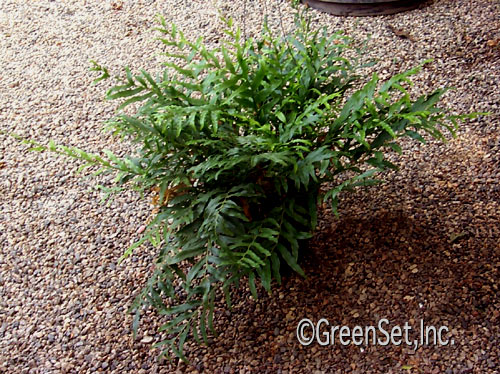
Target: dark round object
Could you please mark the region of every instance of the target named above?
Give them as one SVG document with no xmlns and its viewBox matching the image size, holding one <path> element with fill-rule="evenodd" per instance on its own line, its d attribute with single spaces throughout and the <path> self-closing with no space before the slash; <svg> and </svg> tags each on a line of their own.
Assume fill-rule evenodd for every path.
<svg viewBox="0 0 500 374">
<path fill-rule="evenodd" d="M 336 15 L 345 16 L 371 16 L 396 13 L 416 8 L 425 0 L 303 0 L 304 3 L 316 9 Z"/>
</svg>

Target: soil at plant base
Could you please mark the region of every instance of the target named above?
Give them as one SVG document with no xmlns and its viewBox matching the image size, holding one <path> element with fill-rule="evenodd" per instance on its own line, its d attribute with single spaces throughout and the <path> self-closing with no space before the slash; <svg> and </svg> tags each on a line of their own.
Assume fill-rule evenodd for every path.
<svg viewBox="0 0 500 374">
<path fill-rule="evenodd" d="M 313 12 L 312 25 L 340 29 L 359 42 L 369 37 L 365 58 L 378 58 L 382 78 L 431 58 L 435 59 L 416 78 L 414 93 L 446 85 L 457 89 L 446 94 L 446 104 L 458 111 L 488 111 L 492 114 L 463 125 L 458 138 L 446 144 L 431 142 L 423 147 L 407 141 L 398 160 L 402 170 L 386 174 L 387 184 L 343 196 L 338 219 L 325 207 L 304 264 L 308 279 L 288 275 L 270 297 L 261 291 L 259 300 L 253 301 L 245 287 L 236 293 L 231 314 L 219 302 L 214 324 L 220 333 L 208 348 L 189 344 L 186 349 L 193 365 L 156 360 L 158 351 L 150 348 L 161 320 L 147 312 L 137 341 L 130 334 L 131 317 L 125 314 L 129 304 L 149 275 L 155 250 L 142 247 L 126 262 L 117 266 L 117 260 L 130 243 L 138 238 L 153 206 L 128 192 L 107 206 L 99 204 L 100 192 L 91 188 L 96 184 L 71 172 L 78 164 L 46 154 L 31 153 L 12 139 L 1 137 L 0 168 L 0 373 L 391 373 L 499 373 L 500 365 L 499 223 L 500 219 L 500 96 L 500 3 L 486 0 L 435 0 L 412 12 L 375 18 L 344 18 Z M 106 85 L 89 86 L 95 76 L 88 71 L 90 58 L 108 66 L 114 75 L 122 65 L 155 70 L 162 59 L 160 46 L 154 39 L 154 14 L 161 13 L 192 38 L 202 35 L 215 45 L 222 34 L 217 9 L 236 18 L 249 36 L 260 31 L 264 11 L 275 29 L 289 29 L 294 16 L 288 2 L 268 1 L 93 1 L 3 0 L 0 5 L 0 128 L 40 139 L 79 146 L 96 152 L 106 147 L 118 153 L 127 151 L 127 146 L 101 133 L 102 122 L 113 115 L 114 106 L 102 100 Z M 333 325 L 368 326 L 386 317 L 392 325 L 418 325 L 423 318 L 426 325 L 447 326 L 456 344 L 444 347 L 426 346 L 414 351 L 409 346 L 301 346 L 296 337 L 297 323 L 304 317 L 315 321 L 325 317 Z"/>
</svg>

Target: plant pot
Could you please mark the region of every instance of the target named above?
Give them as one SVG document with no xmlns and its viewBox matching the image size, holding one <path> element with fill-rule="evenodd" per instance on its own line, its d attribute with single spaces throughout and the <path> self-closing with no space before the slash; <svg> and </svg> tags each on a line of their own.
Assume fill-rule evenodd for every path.
<svg viewBox="0 0 500 374">
<path fill-rule="evenodd" d="M 419 4 L 423 2 L 423 0 L 303 0 L 304 3 L 318 10 L 336 15 L 345 16 L 371 16 L 396 13 L 417 8 Z"/>
</svg>

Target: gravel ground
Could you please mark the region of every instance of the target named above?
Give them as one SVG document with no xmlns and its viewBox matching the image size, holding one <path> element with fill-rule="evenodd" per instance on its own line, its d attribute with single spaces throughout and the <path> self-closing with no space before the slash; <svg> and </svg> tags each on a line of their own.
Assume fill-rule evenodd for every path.
<svg viewBox="0 0 500 374">
<path fill-rule="evenodd" d="M 489 111 L 493 114 L 473 121 L 461 127 L 459 139 L 442 145 L 431 141 L 426 147 L 405 142 L 399 173 L 387 173 L 388 184 L 345 196 L 337 220 L 326 207 L 304 264 L 308 279 L 289 275 L 271 297 L 264 294 L 255 302 L 244 288 L 235 297 L 232 314 L 220 302 L 215 321 L 219 334 L 209 347 L 187 346 L 192 365 L 156 360 L 157 351 L 150 348 L 159 322 L 153 314 L 145 316 L 138 339 L 133 341 L 130 331 L 131 319 L 125 310 L 149 274 L 154 251 L 143 247 L 121 266 L 116 261 L 130 243 L 138 238 L 152 207 L 133 194 L 123 194 L 109 205 L 101 205 L 94 181 L 71 172 L 78 164 L 47 154 L 32 153 L 11 138 L 1 137 L 0 172 L 0 373 L 185 373 L 459 373 L 500 373 L 500 227 L 500 92 L 500 0 L 435 0 L 412 12 L 375 18 L 341 18 L 313 12 L 313 24 L 330 26 L 362 41 L 371 34 L 366 55 L 379 58 L 383 77 L 415 65 L 428 57 L 434 59 L 417 78 L 415 90 L 446 85 L 457 87 L 446 95 L 446 104 L 458 111 Z M 194 38 L 202 33 L 208 42 L 216 43 L 221 34 L 217 9 L 243 23 L 247 34 L 258 31 L 265 11 L 276 28 L 281 16 L 285 30 L 290 25 L 292 11 L 285 1 L 209 1 L 94 1 L 1 0 L 0 15 L 0 128 L 44 141 L 49 139 L 95 151 L 107 148 L 119 153 L 126 148 L 101 132 L 102 122 L 113 114 L 113 106 L 101 99 L 106 85 L 89 86 L 95 75 L 88 72 L 89 59 L 95 59 L 117 73 L 120 66 L 155 69 L 161 53 L 153 30 L 155 14 L 160 13 Z M 413 351 L 406 346 L 300 346 L 295 336 L 296 323 L 305 316 L 316 322 L 323 316 L 332 324 L 369 326 L 386 317 L 392 324 L 418 326 L 419 321 L 449 328 L 456 345 L 444 347 L 426 346 Z"/>
</svg>

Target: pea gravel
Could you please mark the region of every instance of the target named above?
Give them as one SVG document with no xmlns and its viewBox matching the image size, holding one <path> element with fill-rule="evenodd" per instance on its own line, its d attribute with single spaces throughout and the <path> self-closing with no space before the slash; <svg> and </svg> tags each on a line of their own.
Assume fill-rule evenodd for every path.
<svg viewBox="0 0 500 374">
<path fill-rule="evenodd" d="M 433 373 L 500 373 L 500 227 L 500 95 L 500 0 L 435 0 L 414 11 L 375 18 L 343 18 L 312 12 L 314 26 L 327 25 L 331 31 L 342 29 L 357 42 L 368 39 L 365 58 L 378 58 L 382 78 L 413 66 L 426 59 L 434 58 L 417 77 L 414 92 L 446 85 L 456 87 L 446 95 L 446 103 L 456 111 L 489 111 L 491 115 L 474 120 L 461 127 L 459 138 L 446 144 L 431 142 L 424 147 L 406 141 L 402 156 L 395 157 L 402 170 L 385 175 L 389 183 L 345 196 L 337 220 L 326 206 L 321 212 L 319 229 L 303 262 L 308 279 L 287 275 L 282 286 L 254 301 L 244 287 L 235 294 L 233 311 L 227 312 L 222 301 L 218 304 L 215 321 L 219 334 L 209 347 L 186 346 L 191 364 L 155 360 L 159 352 L 150 347 L 158 338 L 153 334 L 161 321 L 152 313 L 146 314 L 137 340 L 132 339 L 127 308 L 150 272 L 155 249 L 142 248 L 120 266 L 116 262 L 127 246 L 140 237 L 141 228 L 150 215 L 151 205 L 130 192 L 120 196 L 109 205 L 99 204 L 101 196 L 92 179 L 73 174 L 79 163 L 29 151 L 11 138 L 1 135 L 0 175 L 0 373 Z M 257 33 L 266 12 L 276 32 L 289 30 L 293 13 L 287 1 L 173 1 L 135 0 L 97 1 L 1 0 L 0 15 L 0 129 L 41 140 L 78 146 L 97 153 L 106 148 L 118 153 L 127 151 L 127 147 L 101 131 L 103 121 L 113 115 L 114 105 L 102 100 L 106 84 L 89 85 L 96 76 L 87 70 L 92 58 L 119 74 L 121 66 L 157 70 L 162 48 L 154 39 L 154 15 L 162 14 L 193 38 L 201 35 L 214 46 L 222 35 L 218 13 L 233 16 L 248 36 Z M 385 317 L 394 325 L 425 323 L 449 327 L 456 345 L 444 347 L 426 346 L 413 351 L 407 346 L 300 346 L 295 336 L 296 323 L 305 316 L 316 322 L 322 316 L 334 324 L 367 326 Z M 110 184 L 104 177 L 96 182 Z"/>
</svg>

